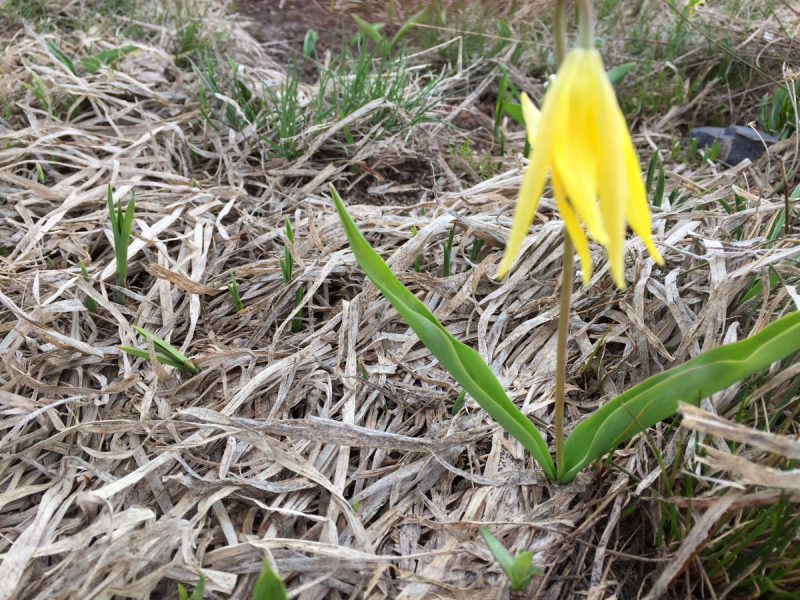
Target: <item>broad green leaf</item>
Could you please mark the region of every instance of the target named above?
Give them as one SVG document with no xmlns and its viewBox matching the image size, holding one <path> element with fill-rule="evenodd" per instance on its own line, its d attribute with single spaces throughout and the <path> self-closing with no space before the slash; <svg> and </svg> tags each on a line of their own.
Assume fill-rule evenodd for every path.
<svg viewBox="0 0 800 600">
<path fill-rule="evenodd" d="M 285 586 L 280 578 L 271 568 L 266 559 L 263 560 L 264 565 L 261 573 L 256 583 L 253 594 L 252 600 L 287 600 L 287 595 Z"/>
<path fill-rule="evenodd" d="M 93 57 L 81 57 L 80 60 L 86 69 L 88 71 L 93 73 L 99 70 L 101 66 L 101 62 Z"/>
<path fill-rule="evenodd" d="M 631 61 L 630 63 L 625 63 L 607 71 L 607 76 L 610 82 L 614 84 L 618 82 L 622 79 L 635 67 L 636 63 Z"/>
<path fill-rule="evenodd" d="M 303 55 L 306 57 L 310 57 L 315 48 L 317 42 L 319 38 L 318 32 L 312 29 L 308 29 L 306 33 L 304 40 L 303 47 Z"/>
<path fill-rule="evenodd" d="M 526 448 L 551 479 L 555 477 L 555 468 L 546 443 L 541 434 L 526 416 L 511 402 L 499 381 L 477 352 L 457 340 L 442 326 L 425 305 L 400 283 L 386 264 L 363 237 L 346 209 L 334 187 L 330 184 L 330 190 L 340 218 L 353 251 L 360 265 L 373 283 L 383 294 L 447 371 L 484 409 L 494 419 Z"/>
<path fill-rule="evenodd" d="M 522 591 L 528 588 L 532 575 L 544 576 L 544 572 L 538 567 L 532 564 L 534 551 L 530 550 L 529 551 L 519 552 L 514 559 L 514 577 L 512 580 L 512 591 Z"/>
<path fill-rule="evenodd" d="M 515 563 L 514 558 L 506 548 L 493 535 L 486 527 L 480 527 L 480 531 L 484 538 L 490 550 L 500 566 L 512 582 L 514 581 Z"/>
<path fill-rule="evenodd" d="M 505 111 L 513 120 L 522 125 L 525 125 L 524 117 L 521 105 L 516 103 L 506 101 L 503 106 Z"/>
<path fill-rule="evenodd" d="M 776 321 L 748 339 L 712 349 L 683 364 L 648 379 L 607 403 L 587 419 L 577 425 L 564 444 L 566 467 L 562 483 L 569 483 L 581 469 L 619 444 L 639 433 L 642 427 L 647 428 L 675 414 L 679 401 L 695 403 L 767 367 L 774 362 L 800 350 L 800 312 L 794 312 Z"/>
<path fill-rule="evenodd" d="M 426 8 L 413 15 L 404 22 L 389 44 L 389 50 L 392 50 L 402 37 L 404 37 L 412 28 L 425 19 L 427 12 L 427 8 Z"/>
</svg>

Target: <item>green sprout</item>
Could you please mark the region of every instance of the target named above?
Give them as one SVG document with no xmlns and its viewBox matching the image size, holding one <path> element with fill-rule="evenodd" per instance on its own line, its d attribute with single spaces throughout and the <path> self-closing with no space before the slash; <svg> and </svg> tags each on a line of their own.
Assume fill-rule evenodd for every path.
<svg viewBox="0 0 800 600">
<path fill-rule="evenodd" d="M 276 572 L 272 570 L 268 561 L 263 558 L 263 567 L 255 586 L 253 594 L 252 600 L 287 600 L 287 595 L 285 585 Z"/>
<path fill-rule="evenodd" d="M 511 591 L 523 591 L 529 586 L 532 575 L 543 576 L 544 572 L 539 568 L 532 564 L 534 552 L 530 550 L 522 552 L 518 552 L 515 557 L 494 537 L 486 527 L 480 527 L 480 531 L 484 538 L 490 550 L 511 583 Z"/>
<path fill-rule="evenodd" d="M 156 359 L 159 363 L 183 370 L 191 374 L 197 374 L 200 370 L 191 360 L 164 340 L 150 332 L 138 326 L 134 326 L 137 332 L 143 337 L 152 339 L 155 350 Z M 149 353 L 147 349 L 143 349 L 126 346 L 117 346 L 122 350 L 135 356 L 147 359 L 149 358 Z"/>
<path fill-rule="evenodd" d="M 244 310 L 244 306 L 241 300 L 240 294 L 238 288 L 238 286 L 232 271 L 230 271 L 231 282 L 227 284 L 227 288 L 229 292 L 233 299 L 235 307 L 237 312 Z"/>
<path fill-rule="evenodd" d="M 477 263 L 479 256 L 484 244 L 484 239 L 476 238 L 474 242 L 471 250 L 469 260 L 473 263 Z M 467 265 L 466 270 L 470 269 L 472 265 Z"/>
<path fill-rule="evenodd" d="M 450 277 L 450 266 L 452 249 L 455 231 L 455 225 L 453 225 L 449 233 L 447 242 L 442 245 L 444 257 L 443 258 L 443 277 Z"/>
<path fill-rule="evenodd" d="M 131 234 L 135 204 L 135 199 L 133 191 L 125 213 L 122 209 L 122 202 L 119 203 L 115 213 L 112 191 L 109 183 L 107 195 L 107 200 L 112 227 L 116 259 L 116 285 L 120 288 L 127 288 L 128 260 L 128 248 Z M 113 296 L 116 303 L 125 304 L 125 296 L 120 290 L 114 290 Z"/>
<path fill-rule="evenodd" d="M 457 398 L 451 410 L 451 414 L 455 416 L 463 405 L 465 398 L 466 390 L 462 389 Z"/>
<path fill-rule="evenodd" d="M 419 256 L 415 258 L 414 263 L 415 272 L 420 273 L 421 273 L 420 258 Z M 411 226 L 412 234 L 415 237 L 418 233 L 417 227 L 413 225 Z"/>
<path fill-rule="evenodd" d="M 86 301 L 86 305 L 89 312 L 96 315 L 98 311 L 96 302 L 94 299 L 87 295 Z M 89 275 L 88 271 L 82 262 L 79 262 L 80 266 L 85 282 L 91 283 L 91 279 Z"/>
<path fill-rule="evenodd" d="M 205 575 L 201 573 L 200 577 L 190 598 L 182 584 L 178 584 L 178 592 L 179 600 L 202 600 L 204 594 L 205 582 L 206 582 Z"/>
<path fill-rule="evenodd" d="M 293 266 L 293 258 L 288 246 L 284 246 L 284 259 L 279 259 L 284 283 L 288 285 L 292 278 Z M 292 321 L 292 332 L 296 333 L 300 331 L 302 324 L 302 308 L 297 310 Z M 294 238 L 292 229 L 288 217 L 286 219 L 285 234 L 290 243 L 294 245 Z M 302 286 L 297 289 L 295 300 L 295 307 L 297 307 L 302 303 L 303 297 L 303 290 Z"/>
</svg>

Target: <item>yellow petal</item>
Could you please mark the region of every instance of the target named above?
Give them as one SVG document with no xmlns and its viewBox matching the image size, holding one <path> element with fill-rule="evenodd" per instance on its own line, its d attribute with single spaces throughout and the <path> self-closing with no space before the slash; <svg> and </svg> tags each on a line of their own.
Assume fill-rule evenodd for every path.
<svg viewBox="0 0 800 600">
<path fill-rule="evenodd" d="M 554 144 L 554 171 L 558 173 L 574 209 L 583 218 L 590 235 L 599 243 L 606 246 L 608 239 L 597 204 L 598 182 L 598 162 L 591 134 L 592 125 L 597 119 L 597 74 L 593 72 L 594 63 L 586 58 L 592 51 L 577 49 L 569 53 L 576 58 L 573 62 L 565 61 L 564 67 L 567 84 L 557 100 L 561 109 L 557 120 Z"/>
<path fill-rule="evenodd" d="M 658 264 L 665 264 L 663 259 L 653 243 L 651 233 L 651 215 L 644 185 L 641 178 L 640 166 L 621 111 L 619 114 L 620 126 L 626 136 L 623 142 L 623 150 L 625 158 L 626 174 L 629 190 L 628 195 L 627 218 L 632 230 L 642 238 L 651 256 Z"/>
<path fill-rule="evenodd" d="M 627 136 L 627 131 L 621 124 L 617 114 L 619 110 L 615 94 L 605 74 L 599 53 L 591 51 L 594 55 L 591 59 L 604 77 L 598 79 L 598 98 L 597 133 L 601 145 L 598 149 L 599 167 L 598 175 L 599 183 L 600 208 L 608 238 L 608 256 L 612 278 L 620 289 L 625 289 L 624 268 L 624 246 L 626 226 L 625 218 L 627 211 L 628 186 L 625 159 L 623 148 L 623 136 Z"/>
<path fill-rule="evenodd" d="M 557 103 L 553 101 L 563 87 L 566 79 L 559 74 L 545 98 L 542 109 L 542 114 L 537 137 L 538 143 L 534 146 L 530 155 L 530 161 L 524 176 L 515 208 L 512 227 L 503 258 L 497 272 L 497 279 L 501 278 L 508 272 L 514 261 L 530 225 L 533 221 L 535 210 L 543 190 L 547 174 L 552 164 L 552 156 L 554 125 L 554 116 L 558 108 Z"/>
<path fill-rule="evenodd" d="M 537 135 L 541 120 L 541 113 L 524 91 L 521 95 L 521 106 L 525 122 L 528 142 L 533 147 L 536 142 Z"/>
<path fill-rule="evenodd" d="M 572 241 L 579 256 L 581 264 L 583 281 L 584 285 L 588 285 L 592 274 L 592 262 L 587 240 L 574 211 L 564 195 L 563 187 L 557 175 L 553 175 L 552 183 L 556 204 L 559 212 L 564 222 L 567 233 Z"/>
</svg>

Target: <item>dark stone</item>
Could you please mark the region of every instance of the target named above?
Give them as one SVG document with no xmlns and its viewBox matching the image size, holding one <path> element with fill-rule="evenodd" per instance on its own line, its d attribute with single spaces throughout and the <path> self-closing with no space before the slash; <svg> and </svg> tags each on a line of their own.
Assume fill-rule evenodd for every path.
<svg viewBox="0 0 800 600">
<path fill-rule="evenodd" d="M 766 146 L 776 143 L 778 139 L 769 134 L 743 126 L 730 126 L 724 129 L 716 127 L 702 127 L 694 129 L 689 132 L 689 137 L 698 140 L 698 149 L 710 148 L 718 138 L 719 140 L 719 152 L 717 160 L 731 166 L 738 165 L 741 161 L 748 159 L 754 162 L 764 154 Z"/>
</svg>

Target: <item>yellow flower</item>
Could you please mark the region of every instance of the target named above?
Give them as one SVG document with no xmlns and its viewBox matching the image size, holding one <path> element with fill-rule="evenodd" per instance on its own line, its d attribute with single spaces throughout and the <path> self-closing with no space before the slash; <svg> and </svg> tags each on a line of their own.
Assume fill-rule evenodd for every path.
<svg viewBox="0 0 800 600">
<path fill-rule="evenodd" d="M 651 256 L 661 265 L 663 260 L 652 242 L 650 213 L 638 159 L 613 89 L 606 75 L 600 55 L 596 50 L 577 48 L 569 52 L 545 97 L 541 117 L 526 95 L 522 95 L 522 106 L 526 121 L 530 123 L 528 139 L 534 145 L 519 193 L 511 234 L 497 277 L 505 275 L 513 263 L 531 223 L 549 171 L 556 204 L 581 261 L 584 283 L 588 284 L 592 268 L 588 242 L 581 226 L 582 221 L 591 237 L 608 250 L 611 274 L 617 286 L 624 289 L 624 245 L 627 220 L 634 232 L 642 238 Z"/>
</svg>

